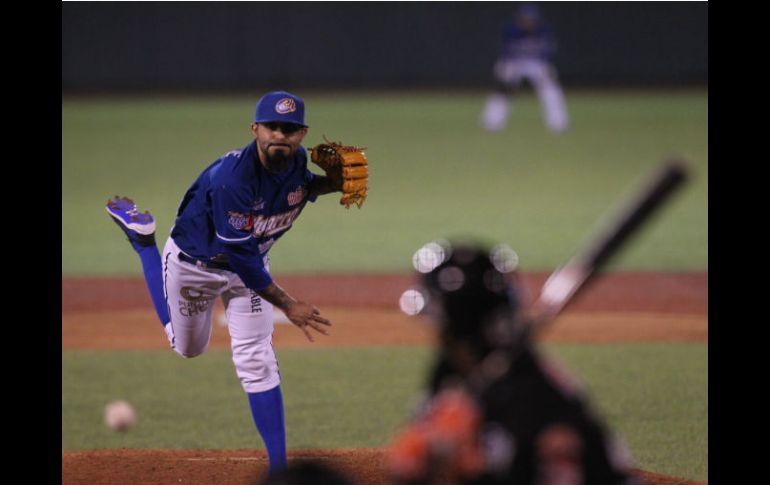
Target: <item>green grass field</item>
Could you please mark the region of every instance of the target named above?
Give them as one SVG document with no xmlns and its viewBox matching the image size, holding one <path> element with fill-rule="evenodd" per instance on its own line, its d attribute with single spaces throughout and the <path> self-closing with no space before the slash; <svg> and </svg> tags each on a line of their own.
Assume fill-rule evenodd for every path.
<svg viewBox="0 0 770 485">
<path fill-rule="evenodd" d="M 425 242 L 440 237 L 467 235 L 510 244 L 519 254 L 524 270 L 551 269 L 564 261 L 619 198 L 633 190 L 644 176 L 664 158 L 675 154 L 689 159 L 695 172 L 694 180 L 615 262 L 615 267 L 662 270 L 702 270 L 707 268 L 708 104 L 705 90 L 679 93 L 627 93 L 617 94 L 567 93 L 573 128 L 561 137 L 544 131 L 536 99 L 524 95 L 515 106 L 508 129 L 499 133 L 486 133 L 476 124 L 485 93 L 306 94 L 307 119 L 311 127 L 304 145 L 311 146 L 322 141 L 322 136 L 366 146 L 371 165 L 369 198 L 362 209 L 343 210 L 331 195 L 308 207 L 292 229 L 271 252 L 273 272 L 409 270 L 412 253 Z M 127 254 L 120 234 L 107 217 L 102 205 L 112 194 L 129 195 L 157 215 L 159 240 L 167 236 L 180 198 L 202 169 L 225 152 L 250 142 L 249 124 L 255 100 L 249 97 L 217 98 L 179 98 L 64 99 L 62 106 L 63 135 L 62 182 L 62 273 L 67 274 L 139 274 L 139 267 Z"/>
<path fill-rule="evenodd" d="M 523 271 L 549 270 L 565 261 L 621 196 L 628 194 L 664 158 L 675 154 L 689 159 L 695 178 L 613 263 L 612 269 L 708 271 L 708 98 L 706 90 L 675 92 L 566 92 L 573 127 L 562 137 L 545 132 L 536 100 L 530 94 L 519 98 L 506 131 L 486 134 L 477 124 L 485 92 L 341 93 L 304 92 L 311 129 L 304 145 L 311 146 L 328 138 L 366 146 L 371 165 L 370 195 L 362 209 L 343 210 L 332 195 L 308 207 L 292 229 L 271 252 L 271 265 L 280 282 L 280 273 L 338 271 L 403 271 L 411 269 L 411 255 L 420 245 L 435 238 L 468 235 L 510 244 L 519 254 Z M 225 152 L 250 142 L 248 125 L 258 93 L 250 97 L 64 98 L 62 104 L 62 276 L 107 275 L 140 275 L 140 265 L 102 207 L 111 195 L 130 195 L 156 215 L 161 242 L 173 223 L 173 214 L 186 188 L 204 167 Z M 183 360 L 171 352 L 64 352 L 62 356 L 62 446 L 63 450 L 119 447 L 236 448 L 261 447 L 227 351 L 211 351 L 197 359 Z M 562 345 L 549 347 L 584 379 L 597 407 L 630 446 L 641 469 L 701 480 L 707 478 L 708 392 L 707 344 L 637 344 L 633 345 Z M 290 448 L 381 446 L 404 417 L 422 379 L 431 351 L 418 348 L 364 348 L 343 350 L 280 350 Z M 102 425 L 101 412 L 106 401 L 122 397 L 134 402 L 142 420 L 129 434 L 113 434 Z"/>
<path fill-rule="evenodd" d="M 197 359 L 183 360 L 171 352 L 64 352 L 62 362 L 62 449 L 128 448 L 236 448 L 263 447 L 248 415 L 248 405 L 233 370 L 228 350 L 210 351 Z M 545 349 L 560 359 L 584 381 L 589 396 L 608 424 L 627 442 L 639 467 L 650 471 L 703 480 L 707 477 L 708 398 L 707 350 L 704 345 L 668 344 L 581 345 L 551 345 Z M 403 423 L 426 373 L 432 350 L 415 347 L 318 350 L 279 350 L 287 419 L 288 447 L 296 448 L 378 447 L 387 445 L 393 432 Z M 109 399 L 126 398 L 134 404 L 141 418 L 137 427 L 124 435 L 109 431 L 101 422 L 103 406 Z"/>
</svg>

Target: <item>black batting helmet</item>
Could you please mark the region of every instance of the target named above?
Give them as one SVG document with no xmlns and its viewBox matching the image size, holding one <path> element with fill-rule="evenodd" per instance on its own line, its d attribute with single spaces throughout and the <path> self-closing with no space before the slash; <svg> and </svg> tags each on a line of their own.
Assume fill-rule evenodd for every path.
<svg viewBox="0 0 770 485">
<path fill-rule="evenodd" d="M 467 341 L 480 357 L 495 349 L 502 349 L 514 345 L 521 330 L 518 319 L 521 302 L 519 285 L 516 281 L 517 254 L 506 245 L 489 246 L 475 242 L 451 242 L 442 240 L 426 244 L 416 252 L 413 258 L 414 267 L 421 273 L 421 288 L 411 291 L 411 303 L 417 298 L 419 309 L 407 313 L 422 313 L 432 317 L 439 324 L 439 332 L 443 340 L 449 339 Z M 409 306 L 410 298 L 402 295 L 401 307 Z"/>
</svg>

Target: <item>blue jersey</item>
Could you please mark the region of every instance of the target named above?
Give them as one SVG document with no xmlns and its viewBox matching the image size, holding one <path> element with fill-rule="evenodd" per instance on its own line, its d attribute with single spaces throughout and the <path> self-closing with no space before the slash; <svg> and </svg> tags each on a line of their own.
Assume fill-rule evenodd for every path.
<svg viewBox="0 0 770 485">
<path fill-rule="evenodd" d="M 309 199 L 313 203 L 317 197 L 309 192 L 307 187 L 315 175 L 307 169 L 307 152 L 300 146 L 286 169 L 283 173 L 273 174 L 264 168 L 258 158 L 255 140 L 244 148 L 227 153 L 206 168 L 187 191 L 180 205 L 171 235 L 178 247 L 188 255 L 205 262 L 228 263 L 251 289 L 260 290 L 269 285 L 272 280 L 264 267 L 265 256 L 276 241 L 289 230 Z"/>
<path fill-rule="evenodd" d="M 500 57 L 506 59 L 535 59 L 550 62 L 555 52 L 555 41 L 551 29 L 545 24 L 541 24 L 532 31 L 528 32 L 512 22 L 505 25 L 502 32 L 502 47 Z"/>
</svg>

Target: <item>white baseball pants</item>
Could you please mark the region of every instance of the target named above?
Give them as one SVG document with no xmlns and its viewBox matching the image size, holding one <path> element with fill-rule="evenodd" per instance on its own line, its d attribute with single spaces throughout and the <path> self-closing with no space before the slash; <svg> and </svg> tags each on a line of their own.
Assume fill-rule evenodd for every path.
<svg viewBox="0 0 770 485">
<path fill-rule="evenodd" d="M 539 60 L 525 59 L 527 60 L 506 60 L 498 61 L 494 68 L 495 76 L 500 82 L 510 86 L 518 87 L 526 79 L 531 83 L 540 101 L 545 123 L 549 130 L 556 132 L 561 132 L 567 129 L 569 122 L 564 96 L 551 65 Z M 507 119 L 509 111 L 507 95 L 493 94 L 488 99 L 482 117 L 482 122 L 487 129 L 492 130 L 502 129 Z"/>
<path fill-rule="evenodd" d="M 187 359 L 202 354 L 208 347 L 212 331 L 213 309 L 215 299 L 220 296 L 225 306 L 228 329 L 231 339 L 232 356 L 237 375 L 245 392 L 256 393 L 269 390 L 280 384 L 278 365 L 272 344 L 273 322 L 273 306 L 247 287 L 236 273 L 225 270 L 206 268 L 180 260 L 179 255 L 181 251 L 169 236 L 163 252 L 164 288 L 171 321 L 165 328 L 173 350 Z"/>
</svg>

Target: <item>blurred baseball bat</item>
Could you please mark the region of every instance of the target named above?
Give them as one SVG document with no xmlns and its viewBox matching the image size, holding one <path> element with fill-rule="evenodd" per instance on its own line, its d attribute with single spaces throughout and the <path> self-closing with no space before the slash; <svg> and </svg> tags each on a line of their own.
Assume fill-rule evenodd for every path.
<svg viewBox="0 0 770 485">
<path fill-rule="evenodd" d="M 585 289 L 593 278 L 635 233 L 641 225 L 651 217 L 688 178 L 687 166 L 683 160 L 671 159 L 663 162 L 636 194 L 626 200 L 618 212 L 585 243 L 567 263 L 556 269 L 545 282 L 538 298 L 525 316 L 526 324 L 520 327 L 520 332 L 512 345 L 491 352 L 483 358 L 480 364 L 470 371 L 465 382 L 466 390 L 473 397 L 483 402 L 483 396 L 497 380 L 508 372 L 517 361 L 518 356 L 527 349 L 535 332 L 554 319 L 579 293 Z M 478 404 L 470 402 L 470 412 L 479 416 L 482 412 Z M 438 456 L 446 462 L 453 458 L 450 454 Z"/>
<path fill-rule="evenodd" d="M 480 393 L 509 370 L 516 360 L 518 355 L 528 347 L 537 332 L 554 319 L 589 283 L 608 261 L 631 237 L 640 226 L 686 181 L 688 174 L 686 162 L 676 159 L 671 159 L 663 162 L 636 194 L 628 198 L 617 213 L 586 243 L 576 253 L 568 262 L 555 270 L 544 283 L 538 298 L 523 314 L 524 325 L 518 326 L 518 334 L 509 347 L 490 353 L 468 379 L 468 387 L 474 393 Z"/>
<path fill-rule="evenodd" d="M 630 197 L 616 214 L 565 264 L 554 271 L 545 282 L 538 299 L 533 306 L 533 326 L 539 327 L 554 319 L 578 294 L 586 288 L 592 279 L 621 247 L 630 240 L 640 226 L 652 216 L 689 177 L 686 163 L 679 159 L 671 159 L 663 162 L 648 179 L 639 192 Z"/>
</svg>

